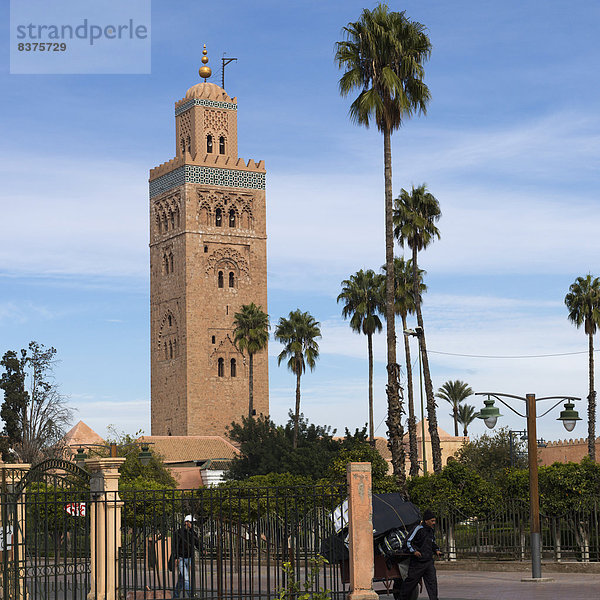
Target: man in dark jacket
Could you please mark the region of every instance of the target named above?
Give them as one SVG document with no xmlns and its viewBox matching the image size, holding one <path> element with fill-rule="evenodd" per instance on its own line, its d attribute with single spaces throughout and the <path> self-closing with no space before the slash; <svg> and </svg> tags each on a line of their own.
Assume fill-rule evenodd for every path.
<svg viewBox="0 0 600 600">
<path fill-rule="evenodd" d="M 425 510 L 423 517 L 423 524 L 416 527 L 407 540 L 407 546 L 412 555 L 410 561 L 407 578 L 403 581 L 400 592 L 400 600 L 407 600 L 412 594 L 422 577 L 430 600 L 438 600 L 437 579 L 434 565 L 433 556 L 441 556 L 441 552 L 435 540 L 434 529 L 437 519 L 431 510 Z"/>
<path fill-rule="evenodd" d="M 173 594 L 173 598 L 179 598 L 182 588 L 185 592 L 185 597 L 190 596 L 190 584 L 193 573 L 193 558 L 196 549 L 200 550 L 200 542 L 196 533 L 193 528 L 193 520 L 192 515 L 187 515 L 181 528 L 175 534 L 173 538 L 173 555 L 175 558 L 175 571 L 179 574 L 176 586 Z"/>
</svg>

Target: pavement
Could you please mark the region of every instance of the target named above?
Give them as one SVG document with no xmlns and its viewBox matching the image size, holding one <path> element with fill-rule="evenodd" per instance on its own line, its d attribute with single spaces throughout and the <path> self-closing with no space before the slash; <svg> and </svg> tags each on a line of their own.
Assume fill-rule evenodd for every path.
<svg viewBox="0 0 600 600">
<path fill-rule="evenodd" d="M 522 581 L 522 579 L 530 577 L 530 573 L 509 572 L 437 571 L 438 578 L 439 600 L 559 600 L 564 598 L 571 600 L 600 600 L 600 574 L 562 573 L 544 573 L 544 578 L 549 578 L 553 580 L 542 582 Z M 419 599 L 428 598 L 425 588 L 420 592 Z M 393 600 L 393 596 L 380 596 L 389 600 Z"/>
</svg>

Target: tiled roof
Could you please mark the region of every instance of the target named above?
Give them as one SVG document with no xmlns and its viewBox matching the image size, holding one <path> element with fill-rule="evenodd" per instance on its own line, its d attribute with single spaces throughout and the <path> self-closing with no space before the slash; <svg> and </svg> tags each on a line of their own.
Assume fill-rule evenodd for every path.
<svg viewBox="0 0 600 600">
<path fill-rule="evenodd" d="M 213 459 L 221 459 L 230 460 L 240 452 L 227 440 L 219 436 L 141 436 L 138 441 L 151 443 L 150 449 L 161 455 L 166 463 L 194 461 Z"/>
<path fill-rule="evenodd" d="M 70 431 L 66 433 L 63 439 L 67 446 L 75 446 L 89 444 L 104 444 L 104 440 L 86 424 L 83 421 L 79 421 Z"/>
</svg>

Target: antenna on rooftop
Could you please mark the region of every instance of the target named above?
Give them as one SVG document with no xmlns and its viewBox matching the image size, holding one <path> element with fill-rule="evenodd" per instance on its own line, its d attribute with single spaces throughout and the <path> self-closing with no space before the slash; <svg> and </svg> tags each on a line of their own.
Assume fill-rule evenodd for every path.
<svg viewBox="0 0 600 600">
<path fill-rule="evenodd" d="M 222 88 L 225 89 L 225 67 L 232 62 L 238 60 L 237 58 L 229 57 L 226 58 L 225 55 L 227 53 L 223 53 L 222 62 Z"/>
</svg>

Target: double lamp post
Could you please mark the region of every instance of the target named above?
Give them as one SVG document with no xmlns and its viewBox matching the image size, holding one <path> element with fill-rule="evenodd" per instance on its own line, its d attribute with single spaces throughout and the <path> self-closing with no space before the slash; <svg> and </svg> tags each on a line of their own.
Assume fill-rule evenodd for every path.
<svg viewBox="0 0 600 600">
<path fill-rule="evenodd" d="M 508 394 L 489 392 L 479 392 L 474 395 L 488 396 L 484 403 L 485 407 L 480 411 L 477 417 L 482 419 L 487 427 L 491 429 L 495 427 L 498 418 L 502 416 L 495 404 L 495 400 L 497 400 L 517 415 L 526 419 L 527 426 L 526 431 L 528 447 L 529 486 L 530 498 L 530 529 L 532 568 L 532 579 L 537 580 L 541 579 L 541 535 L 539 511 L 539 497 L 537 451 L 537 433 L 536 429 L 537 409 L 537 402 L 559 400 L 539 416 L 541 418 L 550 412 L 560 404 L 565 401 L 564 407 L 557 420 L 562 421 L 563 425 L 568 432 L 572 431 L 580 418 L 578 412 L 574 408 L 574 401 L 580 401 L 579 397 L 561 396 L 556 396 L 536 398 L 534 394 L 528 394 L 524 397 Z M 506 402 L 502 398 L 517 400 L 525 402 L 525 414 L 520 413 Z"/>
</svg>

